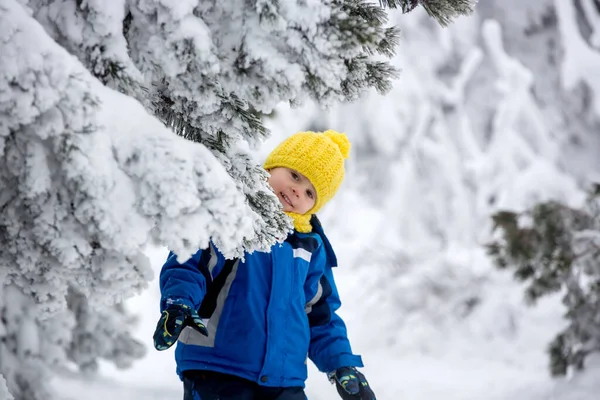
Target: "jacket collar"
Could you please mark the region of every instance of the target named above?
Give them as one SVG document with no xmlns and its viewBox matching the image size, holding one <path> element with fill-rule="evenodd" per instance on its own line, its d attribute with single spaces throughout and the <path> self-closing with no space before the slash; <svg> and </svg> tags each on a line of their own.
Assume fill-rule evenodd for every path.
<svg viewBox="0 0 600 400">
<path fill-rule="evenodd" d="M 310 223 L 311 223 L 313 232 L 318 234 L 321 238 L 325 247 L 326 252 L 327 256 L 327 264 L 331 267 L 337 267 L 337 258 L 333 249 L 330 242 L 325 234 L 321 223 L 317 216 L 313 214 Z"/>
</svg>

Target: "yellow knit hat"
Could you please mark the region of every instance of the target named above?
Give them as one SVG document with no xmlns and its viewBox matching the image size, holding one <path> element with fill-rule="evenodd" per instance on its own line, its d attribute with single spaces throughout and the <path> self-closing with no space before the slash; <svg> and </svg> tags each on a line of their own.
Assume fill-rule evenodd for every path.
<svg viewBox="0 0 600 400">
<path fill-rule="evenodd" d="M 346 135 L 332 130 L 328 130 L 324 132 L 300 132 L 291 136 L 278 145 L 269 155 L 264 164 L 264 168 L 268 170 L 277 167 L 286 167 L 297 171 L 309 179 L 316 189 L 316 198 L 315 205 L 305 215 L 308 222 L 311 215 L 319 211 L 336 193 L 344 177 L 344 159 L 348 158 L 351 145 Z M 297 230 L 306 232 L 305 227 Z"/>
</svg>

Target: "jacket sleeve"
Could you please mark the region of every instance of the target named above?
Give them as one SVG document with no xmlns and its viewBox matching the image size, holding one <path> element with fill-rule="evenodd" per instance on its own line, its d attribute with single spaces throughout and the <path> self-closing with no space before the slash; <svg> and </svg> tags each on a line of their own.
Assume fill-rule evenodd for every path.
<svg viewBox="0 0 600 400">
<path fill-rule="evenodd" d="M 352 353 L 344 320 L 335 312 L 341 307 L 341 301 L 335 283 L 331 266 L 327 265 L 324 247 L 320 246 L 319 251 L 315 252 L 314 256 L 311 260 L 311 269 L 305 286 L 306 292 L 314 294 L 306 305 L 311 334 L 311 339 L 309 349 L 309 357 L 321 372 L 329 372 L 344 366 L 363 367 L 361 356 Z"/>
<path fill-rule="evenodd" d="M 181 264 L 177 261 L 177 257 L 175 253 L 171 252 L 161 270 L 159 283 L 161 294 L 160 308 L 162 312 L 167 306 L 168 301 L 179 301 L 192 307 L 198 309 L 206 293 L 207 288 L 212 282 L 213 277 L 217 275 L 224 265 L 224 258 L 211 242 L 209 247 L 198 251 L 189 259 Z"/>
</svg>

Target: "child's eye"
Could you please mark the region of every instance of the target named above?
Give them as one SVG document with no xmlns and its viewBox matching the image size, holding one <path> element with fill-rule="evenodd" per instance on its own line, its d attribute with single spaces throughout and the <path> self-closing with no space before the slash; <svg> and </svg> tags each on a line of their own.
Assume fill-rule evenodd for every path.
<svg viewBox="0 0 600 400">
<path fill-rule="evenodd" d="M 307 192 L 306 192 L 308 197 L 311 199 L 315 198 L 314 197 L 314 195 L 312 191 L 311 190 L 307 190 Z"/>
<path fill-rule="evenodd" d="M 299 175 L 297 173 L 293 172 L 291 172 L 291 175 L 294 180 L 298 181 L 299 179 Z"/>
</svg>

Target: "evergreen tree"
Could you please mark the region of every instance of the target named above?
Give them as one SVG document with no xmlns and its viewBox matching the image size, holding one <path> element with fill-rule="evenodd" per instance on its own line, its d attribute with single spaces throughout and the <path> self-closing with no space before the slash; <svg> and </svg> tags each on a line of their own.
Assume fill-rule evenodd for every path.
<svg viewBox="0 0 600 400">
<path fill-rule="evenodd" d="M 386 10 L 365 1 L 284 2 L 271 0 L 221 2 L 138 0 L 3 0 L 0 5 L 0 186 L 1 290 L 0 370 L 16 400 L 48 399 L 47 374 L 73 360 L 81 369 L 93 369 L 99 357 L 124 365 L 143 353 L 128 334 L 128 318 L 115 304 L 145 287 L 152 276 L 143 248 L 147 244 L 164 244 L 184 258 L 213 239 L 226 256 L 238 256 L 245 250 L 267 250 L 292 227 L 266 182 L 267 174 L 249 152 L 268 135 L 260 117 L 281 102 L 300 103 L 308 97 L 325 104 L 354 99 L 371 86 L 385 93 L 396 72 L 384 59 L 392 54 L 397 40 L 396 30 L 386 27 Z"/>
<path fill-rule="evenodd" d="M 146 349 L 143 344 L 131 336 L 129 329 L 137 320 L 127 311 L 122 303 L 117 304 L 100 310 L 96 310 L 90 307 L 86 298 L 75 289 L 71 288 L 68 293 L 67 300 L 68 307 L 76 322 L 71 334 L 71 340 L 67 354 L 68 358 L 72 361 L 83 371 L 88 373 L 97 371 L 99 359 L 111 361 L 119 368 L 127 368 L 136 360 L 142 358 L 146 353 Z"/>
<path fill-rule="evenodd" d="M 126 316 L 116 304 L 145 286 L 152 276 L 143 248 L 147 244 L 163 244 L 184 258 L 213 239 L 227 257 L 239 256 L 245 250 L 267 250 L 292 227 L 266 182 L 267 175 L 250 153 L 268 135 L 261 118 L 281 102 L 297 105 L 310 98 L 323 106 L 357 98 L 370 87 L 385 94 L 397 72 L 386 60 L 394 53 L 398 33 L 386 24 L 386 10 L 366 0 L 305 2 L 265 0 L 219 2 L 139 0 L 4 0 L 0 5 L 0 181 L 0 237 L 4 245 L 0 254 L 1 293 L 0 370 L 16 400 L 51 398 L 44 383 L 51 367 L 73 361 L 82 369 L 93 369 L 99 357 L 124 365 L 143 353 L 127 332 Z M 420 4 L 442 23 L 469 9 L 465 0 L 381 3 L 408 11 Z M 127 352 L 118 347 L 118 340 L 128 344 Z"/>
<path fill-rule="evenodd" d="M 580 209 L 555 201 L 542 202 L 521 213 L 502 211 L 493 215 L 495 226 L 501 232 L 501 237 L 488 245 L 489 254 L 493 257 L 498 267 L 504 269 L 509 268 L 514 270 L 514 274 L 517 279 L 526 283 L 526 298 L 531 304 L 546 294 L 561 293 L 566 310 L 565 317 L 569 325 L 555 337 L 548 347 L 550 358 L 550 370 L 553 375 L 565 375 L 570 368 L 583 369 L 586 355 L 600 350 L 600 258 L 600 186 L 598 185 L 590 192 L 584 207 Z"/>
<path fill-rule="evenodd" d="M 586 355 L 599 349 L 600 327 L 598 321 L 600 285 L 597 263 L 598 207 L 598 188 L 593 188 L 584 206 L 578 207 L 557 197 L 553 200 L 529 202 L 522 213 L 504 209 L 493 214 L 494 227 L 503 235 L 489 244 L 488 249 L 498 267 L 513 269 L 517 279 L 527 283 L 526 298 L 532 304 L 540 297 L 561 292 L 566 309 L 565 317 L 569 324 L 548 346 L 550 370 L 552 375 L 564 375 L 571 369 L 582 369 Z M 553 151 L 562 159 L 562 166 L 585 182 L 595 179 L 598 161 L 594 151 L 589 159 L 587 149 L 598 147 L 598 136 L 590 133 L 600 131 L 600 84 L 588 71 L 600 69 L 600 53 L 598 49 L 598 34 L 600 30 L 600 2 L 593 0 L 554 2 L 549 0 L 528 4 L 519 19 L 496 11 L 517 5 L 517 1 L 487 1 L 478 9 L 483 15 L 496 16 L 509 28 L 505 30 L 508 50 L 517 56 L 531 71 L 533 76 L 543 76 L 545 79 L 534 79 L 532 90 L 541 105 L 538 126 L 546 125 L 562 136 L 565 145 Z M 578 193 L 578 189 L 569 189 L 571 196 Z"/>
<path fill-rule="evenodd" d="M 477 0 L 380 0 L 381 3 L 395 8 L 399 5 L 404 13 L 412 11 L 419 5 L 423 7 L 429 16 L 433 17 L 440 25 L 447 26 L 452 20 L 454 18 L 461 15 L 467 15 L 471 13 Z"/>
</svg>

